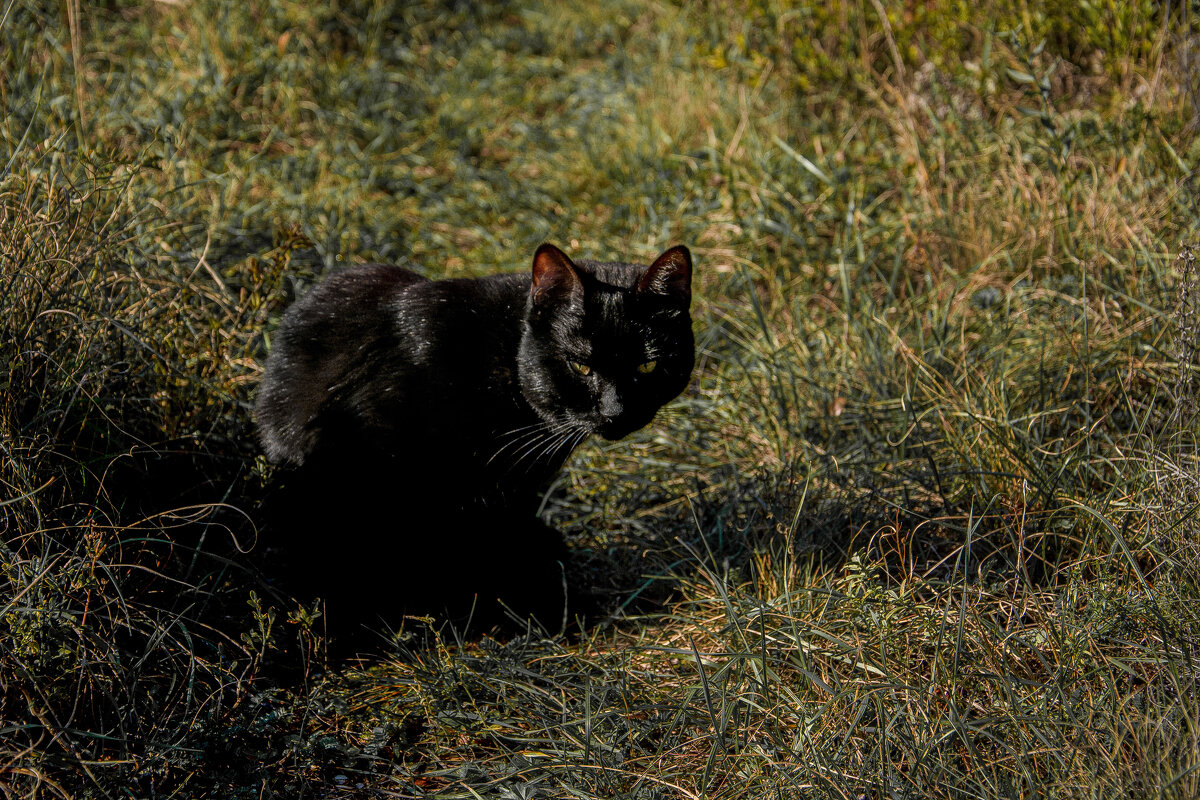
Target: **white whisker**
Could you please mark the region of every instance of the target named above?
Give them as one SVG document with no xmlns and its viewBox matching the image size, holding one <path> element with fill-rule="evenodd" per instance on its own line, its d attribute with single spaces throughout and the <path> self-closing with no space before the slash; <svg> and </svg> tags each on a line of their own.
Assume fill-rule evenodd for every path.
<svg viewBox="0 0 1200 800">
<path fill-rule="evenodd" d="M 544 457 L 548 463 L 553 463 L 562 449 L 566 446 L 563 458 L 565 460 L 582 439 L 581 435 L 586 435 L 586 430 L 580 426 L 575 425 L 565 431 L 553 442 L 548 445 L 539 456 L 539 460 Z"/>
<path fill-rule="evenodd" d="M 492 455 L 488 461 L 489 465 L 507 451 L 523 448 L 540 440 L 543 435 L 552 434 L 572 423 L 539 421 L 538 423 L 521 427 L 500 435 L 497 439 L 502 440 L 506 437 L 513 437 L 508 441 L 503 443 Z"/>
<path fill-rule="evenodd" d="M 555 441 L 566 432 L 572 430 L 576 423 L 568 421 L 552 425 L 547 425 L 545 430 L 539 430 L 533 440 L 525 439 L 520 447 L 520 451 L 513 454 L 515 456 L 509 466 L 510 471 L 527 459 L 531 458 L 530 467 L 537 463 L 546 448 L 550 443 Z"/>
</svg>

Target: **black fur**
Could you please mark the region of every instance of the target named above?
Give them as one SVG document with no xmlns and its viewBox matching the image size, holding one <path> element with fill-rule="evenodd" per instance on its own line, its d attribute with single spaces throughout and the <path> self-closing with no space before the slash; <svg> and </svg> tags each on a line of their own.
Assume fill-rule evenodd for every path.
<svg viewBox="0 0 1200 800">
<path fill-rule="evenodd" d="M 517 596 L 501 573 L 508 567 L 539 562 L 521 539 L 535 538 L 547 571 L 554 574 L 562 545 L 533 518 L 540 497 L 572 450 L 593 433 L 615 440 L 647 424 L 661 406 L 684 390 L 694 363 L 694 346 L 689 313 L 691 258 L 685 247 L 670 248 L 649 267 L 622 263 L 574 262 L 552 245 L 541 246 L 529 273 L 433 281 L 397 266 L 371 265 L 351 268 L 326 279 L 287 311 L 275 336 L 256 406 L 259 435 L 269 459 L 292 466 L 285 535 L 316 561 L 312 592 L 332 594 L 319 574 L 334 562 L 351 571 L 376 557 L 388 561 L 390 579 L 412 584 L 414 572 L 435 571 L 445 577 L 436 591 L 419 587 L 371 598 L 380 612 L 452 604 L 444 594 Z M 463 568 L 472 555 L 485 561 L 475 569 Z M 340 560 L 332 554 L 343 547 L 354 557 Z"/>
</svg>

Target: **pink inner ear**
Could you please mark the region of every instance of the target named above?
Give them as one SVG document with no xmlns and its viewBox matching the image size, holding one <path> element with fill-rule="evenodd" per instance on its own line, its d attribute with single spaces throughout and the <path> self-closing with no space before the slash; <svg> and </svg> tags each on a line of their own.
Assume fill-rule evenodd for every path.
<svg viewBox="0 0 1200 800">
<path fill-rule="evenodd" d="M 552 244 L 546 243 L 539 246 L 535 253 L 532 271 L 532 281 L 531 290 L 535 298 L 540 297 L 551 291 L 574 291 L 581 284 L 572 262 L 566 254 Z"/>
<path fill-rule="evenodd" d="M 639 281 L 637 290 L 675 296 L 690 304 L 690 287 L 692 268 L 690 253 L 685 246 L 677 245 L 662 253 L 649 268 Z"/>
</svg>

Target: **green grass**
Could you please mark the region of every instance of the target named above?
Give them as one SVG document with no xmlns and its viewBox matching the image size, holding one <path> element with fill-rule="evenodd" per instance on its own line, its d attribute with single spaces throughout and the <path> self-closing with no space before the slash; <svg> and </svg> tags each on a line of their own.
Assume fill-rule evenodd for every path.
<svg viewBox="0 0 1200 800">
<path fill-rule="evenodd" d="M 16 0 L 0 6 L 0 791 L 11 797 L 233 797 L 1190 798 L 1200 794 L 1198 436 L 1196 216 L 1196 19 L 1176 4 L 986 0 L 980 3 L 620 2 L 580 11 L 561 3 L 112 3 L 89 9 Z M 698 367 L 693 385 L 647 429 L 619 443 L 589 443 L 566 468 L 544 508 L 573 550 L 572 578 L 601 597 L 610 616 L 576 632 L 466 638 L 435 621 L 413 619 L 373 660 L 329 661 L 315 611 L 254 587 L 265 557 L 253 523 L 271 471 L 257 453 L 249 410 L 274 325 L 285 306 L 325 270 L 361 260 L 411 261 L 432 277 L 523 269 L 544 239 L 584 256 L 646 258 L 684 241 L 695 253 Z"/>
</svg>

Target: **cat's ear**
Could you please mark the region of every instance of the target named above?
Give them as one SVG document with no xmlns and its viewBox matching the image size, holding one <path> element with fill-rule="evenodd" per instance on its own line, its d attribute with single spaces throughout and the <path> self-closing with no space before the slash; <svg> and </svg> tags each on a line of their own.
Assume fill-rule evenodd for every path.
<svg viewBox="0 0 1200 800">
<path fill-rule="evenodd" d="M 566 254 L 552 244 L 544 243 L 536 250 L 533 261 L 531 293 L 535 301 L 554 296 L 572 298 L 582 291 L 582 283 L 573 263 Z"/>
<path fill-rule="evenodd" d="M 652 264 L 638 282 L 637 291 L 663 295 L 675 299 L 686 307 L 690 305 L 691 293 L 692 259 L 689 251 L 684 245 L 677 245 L 663 252 Z"/>
</svg>

